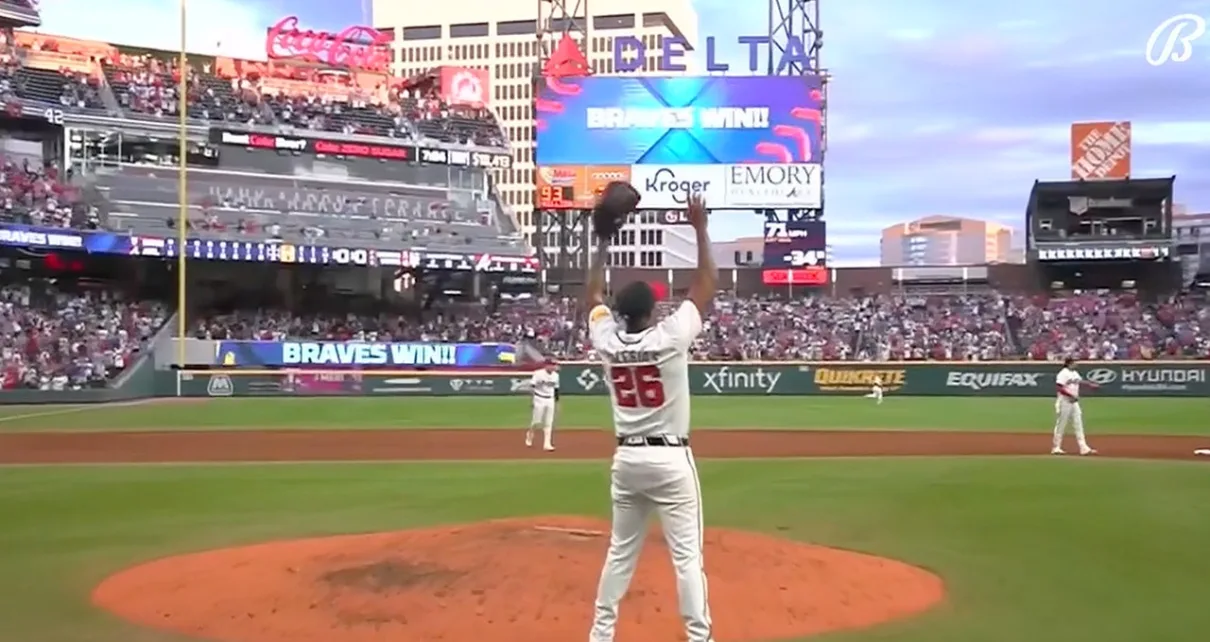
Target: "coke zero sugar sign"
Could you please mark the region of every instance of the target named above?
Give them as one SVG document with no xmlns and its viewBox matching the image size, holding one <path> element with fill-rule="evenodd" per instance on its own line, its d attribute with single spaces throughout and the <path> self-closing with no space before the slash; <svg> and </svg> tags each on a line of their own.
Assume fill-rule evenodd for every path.
<svg viewBox="0 0 1210 642">
<path fill-rule="evenodd" d="M 1131 175 L 1131 122 L 1111 122 L 1073 123 L 1071 127 L 1071 179 L 1078 180 L 1125 179 Z"/>
<path fill-rule="evenodd" d="M 389 72 L 389 57 L 388 44 L 392 39 L 392 35 L 367 26 L 350 26 L 338 33 L 298 29 L 298 16 L 288 16 L 280 20 L 268 30 L 266 41 L 266 54 L 269 59 L 293 59 L 335 67 L 360 69 L 384 73 Z"/>
</svg>

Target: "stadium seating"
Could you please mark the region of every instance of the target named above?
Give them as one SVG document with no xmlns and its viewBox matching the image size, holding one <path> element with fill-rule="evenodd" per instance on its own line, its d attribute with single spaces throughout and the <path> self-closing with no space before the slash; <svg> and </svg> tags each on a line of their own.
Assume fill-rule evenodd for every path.
<svg viewBox="0 0 1210 642">
<path fill-rule="evenodd" d="M 75 292 L 44 282 L 33 282 L 20 285 L 4 285 L 0 290 L 0 387 L 51 390 L 70 390 L 101 386 L 135 361 L 147 342 L 169 317 L 167 310 L 163 305 L 125 300 L 111 293 Z"/>
<path fill-rule="evenodd" d="M 188 115 L 198 121 L 267 126 L 288 125 L 295 128 L 409 140 L 490 146 L 503 150 L 505 139 L 490 111 L 447 106 L 437 98 L 431 80 L 405 86 L 400 80 L 359 72 L 333 74 L 323 69 L 198 56 L 182 71 L 174 54 L 125 50 L 112 45 L 9 30 L 0 36 L 0 51 L 9 65 L 0 65 L 0 90 L 7 86 L 17 98 L 71 111 L 106 112 L 107 104 L 127 118 L 174 119 L 178 113 L 178 80 L 185 74 Z M 525 254 L 514 225 L 492 191 L 480 191 L 481 202 L 467 192 L 448 192 L 435 187 L 448 178 L 413 168 L 404 176 L 367 160 L 361 182 L 315 170 L 316 178 L 296 178 L 300 171 L 285 157 L 265 153 L 243 157 L 247 171 L 192 170 L 190 176 L 191 236 L 217 240 L 253 240 L 275 238 L 298 243 L 352 244 L 370 249 L 406 249 L 409 244 L 434 249 Z M 153 236 L 167 233 L 176 225 L 178 206 L 176 174 L 130 167 L 96 176 L 97 193 L 108 199 L 93 216 L 68 216 L 67 226 L 106 228 Z M 224 149 L 224 157 L 241 155 L 242 149 Z M 72 68 L 47 69 L 58 62 Z"/>
<path fill-rule="evenodd" d="M 188 200 L 191 210 L 192 236 L 222 240 L 253 240 L 270 237 L 301 243 L 344 241 L 357 247 L 390 249 L 414 245 L 436 250 L 503 252 L 514 256 L 526 252 L 520 241 L 503 236 L 490 213 L 490 204 L 454 200 L 446 190 L 416 186 L 396 186 L 350 181 L 331 181 L 202 169 L 190 171 Z M 114 173 L 97 176 L 97 185 L 106 191 L 112 208 L 108 218 L 111 229 L 143 235 L 163 236 L 177 224 L 178 212 L 176 171 L 128 166 Z"/>
</svg>

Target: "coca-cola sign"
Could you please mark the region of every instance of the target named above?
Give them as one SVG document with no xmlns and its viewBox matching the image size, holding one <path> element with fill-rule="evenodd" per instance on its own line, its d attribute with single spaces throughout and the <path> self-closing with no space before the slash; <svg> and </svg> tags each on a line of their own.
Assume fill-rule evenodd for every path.
<svg viewBox="0 0 1210 642">
<path fill-rule="evenodd" d="M 335 34 L 323 31 L 303 30 L 298 29 L 299 20 L 297 16 L 288 16 L 279 21 L 269 29 L 266 41 L 266 55 L 271 59 L 293 59 L 337 67 L 361 69 L 386 73 L 389 69 L 389 53 L 387 47 L 392 38 L 389 33 L 382 33 L 369 26 L 351 26 Z"/>
</svg>

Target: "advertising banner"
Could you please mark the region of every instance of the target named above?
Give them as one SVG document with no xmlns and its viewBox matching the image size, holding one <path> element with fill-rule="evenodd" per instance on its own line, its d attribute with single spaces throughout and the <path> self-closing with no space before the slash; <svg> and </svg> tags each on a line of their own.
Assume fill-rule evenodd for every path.
<svg viewBox="0 0 1210 642">
<path fill-rule="evenodd" d="M 719 165 L 635 165 L 630 168 L 631 183 L 639 192 L 642 198 L 640 205 L 643 209 L 685 209 L 690 195 L 697 193 L 703 196 L 708 206 L 712 208 L 724 208 L 726 199 L 725 186 L 725 166 Z"/>
<path fill-rule="evenodd" d="M 476 150 L 465 150 L 441 147 L 417 147 L 403 144 L 387 143 L 375 143 L 252 132 L 242 132 L 211 128 L 209 132 L 209 141 L 213 144 L 233 145 L 256 149 L 398 161 L 490 169 L 511 168 L 511 156 L 503 152 L 496 153 Z"/>
<path fill-rule="evenodd" d="M 1125 179 L 1130 178 L 1131 170 L 1132 140 L 1131 123 L 1127 121 L 1105 122 L 1073 123 L 1071 127 L 1070 157 L 1071 167 L 1071 179 L 1076 180 Z"/>
<path fill-rule="evenodd" d="M 1056 362 L 1002 362 L 919 363 L 909 362 L 865 363 L 767 363 L 705 362 L 690 364 L 691 394 L 701 396 L 862 395 L 868 393 L 877 378 L 889 395 L 922 396 L 1013 396 L 1043 398 L 1054 397 L 1054 379 L 1060 367 Z M 303 371 L 245 374 L 234 371 L 162 373 L 169 377 L 179 373 L 181 396 L 285 396 L 320 395 L 484 396 L 529 395 L 529 375 L 469 372 L 465 375 L 447 373 L 381 374 L 359 371 L 310 373 Z M 1093 362 L 1080 369 L 1085 379 L 1100 385 L 1101 389 L 1085 391 L 1084 399 L 1093 404 L 1098 397 L 1210 397 L 1210 364 L 1202 362 L 1158 361 L 1154 362 Z M 561 394 L 570 396 L 609 394 L 600 364 L 568 363 L 563 366 Z"/>
<path fill-rule="evenodd" d="M 762 271 L 761 278 L 764 285 L 792 287 L 799 286 L 823 286 L 828 284 L 831 275 L 827 267 L 821 266 L 807 266 L 807 267 L 783 269 L 766 269 Z"/>
<path fill-rule="evenodd" d="M 740 208 L 792 208 L 815 209 L 822 207 L 822 166 L 818 164 L 743 164 L 725 166 L 725 201 L 727 207 Z"/>
<path fill-rule="evenodd" d="M 130 236 L 112 233 L 0 224 L 0 245 L 45 249 L 77 250 L 91 253 L 164 258 L 176 258 L 181 252 L 189 259 L 293 264 L 356 266 L 421 267 L 426 269 L 489 272 L 536 273 L 540 268 L 539 258 L 532 256 L 512 256 L 482 253 L 469 253 L 352 248 L 323 245 L 298 245 L 282 242 L 258 241 L 234 241 L 188 238 L 182 252 L 175 237 Z"/>
<path fill-rule="evenodd" d="M 711 208 L 819 208 L 822 203 L 821 165 L 812 164 L 743 164 L 739 165 L 675 164 L 637 164 L 628 168 L 632 183 L 642 196 L 642 207 L 656 209 L 684 209 L 691 193 L 701 193 Z"/>
<path fill-rule="evenodd" d="M 393 30 L 388 29 L 381 31 L 369 26 L 350 26 L 337 33 L 300 29 L 298 16 L 288 16 L 282 18 L 268 29 L 265 42 L 265 56 L 271 60 L 293 60 L 333 67 L 359 69 L 389 74 L 390 51 L 389 44 L 393 39 Z"/>
<path fill-rule="evenodd" d="M 490 103 L 490 81 L 488 72 L 484 69 L 473 69 L 461 67 L 441 66 L 440 71 L 440 90 L 442 100 L 449 104 L 476 107 L 482 107 Z"/>
<path fill-rule="evenodd" d="M 429 147 L 419 147 L 417 151 L 418 159 L 421 163 L 462 167 L 471 167 L 487 169 L 506 169 L 511 167 L 511 158 L 508 154 L 479 151 Z"/>
<path fill-rule="evenodd" d="M 632 181 L 631 167 L 626 165 L 613 165 L 587 166 L 572 166 L 539 167 L 535 173 L 535 178 L 537 193 L 537 208 L 542 209 L 591 209 L 598 194 L 612 181 Z"/>
<path fill-rule="evenodd" d="M 402 161 L 416 161 L 416 148 L 408 145 L 367 143 L 341 140 L 250 132 L 240 132 L 212 128 L 209 135 L 210 143 L 243 146 L 248 148 L 316 154 L 336 155 Z"/>
<path fill-rule="evenodd" d="M 818 76 L 679 77 L 593 77 L 561 78 L 558 83 L 543 83 L 534 101 L 538 119 L 536 161 L 539 166 L 628 164 L 687 165 L 761 163 L 789 164 L 818 162 L 822 153 L 820 140 L 821 84 Z"/>
<path fill-rule="evenodd" d="M 257 367 L 325 368 L 338 367 L 383 368 L 426 366 L 457 367 L 483 367 L 514 363 L 516 356 L 515 347 L 509 344 L 482 344 L 421 342 L 399 343 L 230 341 L 220 341 L 217 345 L 214 364 L 229 367 Z"/>
</svg>

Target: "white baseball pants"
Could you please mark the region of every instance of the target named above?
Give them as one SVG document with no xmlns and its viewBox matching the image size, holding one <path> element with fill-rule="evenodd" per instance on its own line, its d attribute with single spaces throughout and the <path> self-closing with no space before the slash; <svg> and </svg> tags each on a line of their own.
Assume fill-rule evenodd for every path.
<svg viewBox="0 0 1210 642">
<path fill-rule="evenodd" d="M 1065 397 L 1061 397 L 1055 402 L 1056 414 L 1056 421 L 1053 431 L 1053 440 L 1052 449 L 1060 449 L 1067 426 L 1070 423 L 1076 438 L 1077 443 L 1081 452 L 1089 450 L 1085 436 L 1082 418 L 1082 410 L 1078 401 L 1073 401 Z"/>
<path fill-rule="evenodd" d="M 613 642 L 619 604 L 627 591 L 636 569 L 647 530 L 647 519 L 653 511 L 658 515 L 675 572 L 680 614 L 685 624 L 685 641 L 690 642 L 713 642 L 711 618 L 708 603 L 708 588 L 703 559 L 704 529 L 700 487 L 695 463 L 690 449 L 686 447 L 619 447 L 614 457 L 611 474 L 612 524 L 610 543 L 600 578 L 589 642 Z"/>
<path fill-rule="evenodd" d="M 549 448 L 553 447 L 552 437 L 553 429 L 553 423 L 555 416 L 555 402 L 552 400 L 543 400 L 535 399 L 533 405 L 530 427 L 531 432 L 539 428 L 543 431 L 544 447 Z"/>
</svg>

